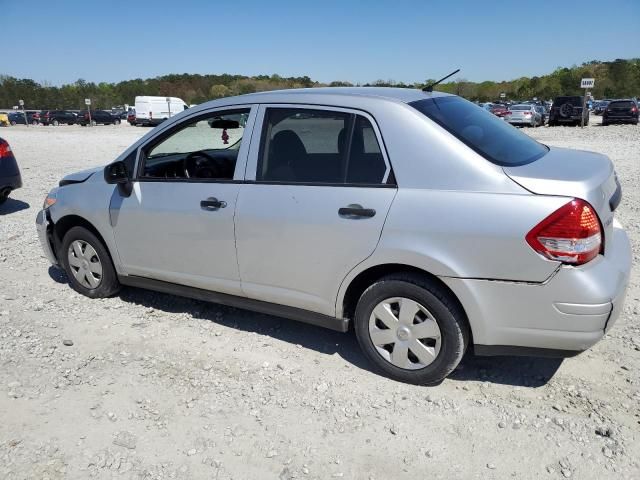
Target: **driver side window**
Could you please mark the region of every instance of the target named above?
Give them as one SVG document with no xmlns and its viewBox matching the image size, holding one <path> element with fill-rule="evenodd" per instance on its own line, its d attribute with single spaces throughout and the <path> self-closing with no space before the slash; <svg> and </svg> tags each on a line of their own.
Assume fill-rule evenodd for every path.
<svg viewBox="0 0 640 480">
<path fill-rule="evenodd" d="M 243 137 L 244 129 L 250 109 L 237 110 L 212 113 L 182 124 L 165 136 L 145 149 L 143 156 L 143 164 L 139 179 L 168 180 L 232 180 L 238 155 Z"/>
</svg>

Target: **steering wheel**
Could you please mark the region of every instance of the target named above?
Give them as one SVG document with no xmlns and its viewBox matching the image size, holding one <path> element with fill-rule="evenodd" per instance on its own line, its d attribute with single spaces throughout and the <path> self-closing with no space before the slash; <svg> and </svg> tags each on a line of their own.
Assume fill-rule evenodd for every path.
<svg viewBox="0 0 640 480">
<path fill-rule="evenodd" d="M 210 155 L 203 151 L 196 151 L 188 154 L 183 160 L 183 169 L 186 178 L 191 178 L 195 176 L 194 174 L 200 170 L 209 175 L 204 175 L 204 178 L 213 178 L 216 167 L 215 163 L 216 159 Z M 197 159 L 207 159 L 210 163 L 199 160 Z"/>
</svg>

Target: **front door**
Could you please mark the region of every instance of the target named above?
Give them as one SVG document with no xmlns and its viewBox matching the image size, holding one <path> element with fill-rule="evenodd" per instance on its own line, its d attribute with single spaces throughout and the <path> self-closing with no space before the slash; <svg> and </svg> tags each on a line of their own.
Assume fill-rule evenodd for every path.
<svg viewBox="0 0 640 480">
<path fill-rule="evenodd" d="M 130 197 L 121 196 L 116 189 L 112 198 L 110 212 L 119 256 L 127 274 L 161 280 L 231 294 L 241 294 L 235 246 L 234 217 L 236 202 L 244 173 L 253 118 L 250 108 L 214 111 L 186 119 L 158 137 L 153 138 L 140 149 L 136 177 Z"/>
<path fill-rule="evenodd" d="M 341 109 L 310 107 L 270 106 L 262 107 L 258 117 L 263 120 L 262 137 L 252 142 L 252 152 L 247 168 L 247 181 L 240 191 L 236 216 L 238 260 L 243 292 L 250 298 L 301 308 L 329 315 L 335 315 L 335 301 L 340 284 L 349 271 L 372 254 L 379 240 L 386 216 L 396 192 L 389 166 L 375 123 L 368 115 Z"/>
</svg>

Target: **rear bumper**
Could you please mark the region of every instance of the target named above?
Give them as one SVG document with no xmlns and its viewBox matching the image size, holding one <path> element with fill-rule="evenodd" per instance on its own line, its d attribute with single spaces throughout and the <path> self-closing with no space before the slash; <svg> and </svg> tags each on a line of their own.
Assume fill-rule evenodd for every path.
<svg viewBox="0 0 640 480">
<path fill-rule="evenodd" d="M 47 258 L 53 265 L 58 265 L 58 261 L 54 252 L 53 243 L 53 225 L 45 210 L 40 210 L 37 215 L 36 220 L 36 226 L 40 243 Z"/>
<path fill-rule="evenodd" d="M 615 220 L 613 234 L 607 242 L 607 252 L 588 264 L 579 267 L 561 266 L 545 283 L 532 283 L 446 278 L 442 279 L 460 299 L 469 319 L 475 344 L 486 353 L 491 353 L 491 346 L 497 351 L 506 347 L 520 347 L 525 352 L 529 349 L 542 349 L 578 353 L 594 345 L 614 324 L 621 312 L 629 279 L 631 264 L 631 249 L 627 234 Z M 512 349 L 513 355 L 518 349 Z M 565 353 L 559 356 L 570 356 Z"/>
<path fill-rule="evenodd" d="M 636 122 L 638 121 L 638 117 L 634 115 L 630 115 L 626 116 L 603 116 L 603 121 L 604 121 L 611 123 L 627 123 Z"/>
<path fill-rule="evenodd" d="M 22 183 L 21 174 L 6 176 L 0 176 L 0 190 L 4 190 L 6 188 L 13 190 L 15 190 L 22 187 Z"/>
</svg>

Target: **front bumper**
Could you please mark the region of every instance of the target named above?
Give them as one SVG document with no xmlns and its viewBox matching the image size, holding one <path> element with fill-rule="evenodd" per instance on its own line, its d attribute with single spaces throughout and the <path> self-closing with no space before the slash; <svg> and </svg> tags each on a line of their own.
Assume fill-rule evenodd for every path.
<svg viewBox="0 0 640 480">
<path fill-rule="evenodd" d="M 36 220 L 36 226 L 40 243 L 47 258 L 53 265 L 57 266 L 58 264 L 53 245 L 54 245 L 53 232 L 53 224 L 50 219 L 46 210 L 40 210 L 37 215 Z"/>
<path fill-rule="evenodd" d="M 474 343 L 481 347 L 492 346 L 521 347 L 525 350 L 538 349 L 574 352 L 584 351 L 596 343 L 614 324 L 621 312 L 629 280 L 631 264 L 631 249 L 627 234 L 615 219 L 613 233 L 607 240 L 605 254 L 580 267 L 562 266 L 544 283 L 534 283 L 448 278 L 442 279 L 458 297 L 468 316 L 472 331 Z"/>
</svg>

